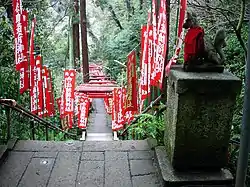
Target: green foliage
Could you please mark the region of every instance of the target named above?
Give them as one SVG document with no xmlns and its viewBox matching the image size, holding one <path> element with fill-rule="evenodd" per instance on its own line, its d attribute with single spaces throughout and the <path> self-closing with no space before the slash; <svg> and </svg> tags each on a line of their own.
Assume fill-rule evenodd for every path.
<svg viewBox="0 0 250 187">
<path fill-rule="evenodd" d="M 139 4 L 134 3 L 134 8 L 135 10 L 134 12 L 128 20 L 126 7 L 124 3 L 118 0 L 116 0 L 111 3 L 116 14 L 118 19 L 124 29 L 120 29 L 116 24 L 111 15 L 107 17 L 108 21 L 105 24 L 103 30 L 104 32 L 101 34 L 100 39 L 101 41 L 97 48 L 92 51 L 90 55 L 91 59 L 95 60 L 97 59 L 101 59 L 108 63 L 105 65 L 110 69 L 106 71 L 114 80 L 121 79 L 122 73 L 122 66 L 113 60 L 117 60 L 123 63 L 126 63 L 128 53 L 133 49 L 136 48 L 137 51 L 140 51 L 140 33 L 141 25 L 146 24 L 147 20 L 147 10 L 146 5 L 143 10 L 139 10 Z M 103 3 L 102 1 L 98 1 L 98 5 L 102 5 L 102 9 L 108 10 L 108 6 L 107 3 Z M 139 53 L 137 55 L 139 58 Z"/>
<path fill-rule="evenodd" d="M 159 145 L 163 145 L 164 130 L 165 126 L 163 115 L 157 116 L 152 115 L 148 114 L 142 114 L 139 116 L 139 120 L 129 128 L 128 133 L 128 139 L 142 140 L 148 138 L 152 138 L 157 140 L 158 144 Z"/>
</svg>

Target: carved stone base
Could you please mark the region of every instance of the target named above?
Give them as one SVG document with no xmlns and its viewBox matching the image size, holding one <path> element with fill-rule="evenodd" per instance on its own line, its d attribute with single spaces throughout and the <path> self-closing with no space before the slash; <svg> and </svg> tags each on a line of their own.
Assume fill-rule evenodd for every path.
<svg viewBox="0 0 250 187">
<path fill-rule="evenodd" d="M 166 187 L 181 187 L 185 186 L 190 187 L 233 187 L 233 177 L 229 170 L 225 169 L 221 169 L 218 171 L 205 171 L 207 170 L 199 171 L 191 171 L 179 172 L 175 171 L 170 162 L 167 156 L 167 152 L 165 147 L 164 146 L 160 146 L 155 148 L 155 156 L 158 168 L 158 174 L 163 180 L 163 186 Z"/>
</svg>

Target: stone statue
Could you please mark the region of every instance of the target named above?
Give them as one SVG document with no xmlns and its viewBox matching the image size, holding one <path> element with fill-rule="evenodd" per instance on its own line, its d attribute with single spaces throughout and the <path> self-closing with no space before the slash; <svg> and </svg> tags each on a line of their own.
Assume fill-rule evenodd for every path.
<svg viewBox="0 0 250 187">
<path fill-rule="evenodd" d="M 226 35 L 224 30 L 220 30 L 217 32 L 213 43 L 208 39 L 205 35 L 204 29 L 198 24 L 197 18 L 195 13 L 191 12 L 187 12 L 187 17 L 184 24 L 183 23 L 183 28 L 188 29 L 184 41 L 184 71 L 205 72 L 224 72 L 224 66 L 225 57 L 222 48 L 226 46 L 226 42 L 225 41 Z"/>
</svg>

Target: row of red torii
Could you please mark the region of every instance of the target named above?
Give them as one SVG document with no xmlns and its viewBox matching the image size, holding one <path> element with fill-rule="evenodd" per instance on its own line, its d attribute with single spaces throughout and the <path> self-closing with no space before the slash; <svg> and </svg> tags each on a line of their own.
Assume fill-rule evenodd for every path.
<svg viewBox="0 0 250 187">
<path fill-rule="evenodd" d="M 101 65 L 91 64 L 89 66 L 89 71 L 90 81 L 87 83 L 82 84 L 76 87 L 75 92 L 78 94 L 83 94 L 87 96 L 90 100 L 91 101 L 95 98 L 100 98 L 104 99 L 105 108 L 108 114 L 112 114 L 112 108 L 110 100 L 114 99 L 113 98 L 113 91 L 114 89 L 119 87 L 116 81 L 110 80 L 110 78 L 106 76 Z M 114 133 L 114 140 L 118 140 L 117 135 L 117 129 L 113 129 L 113 122 L 112 125 L 112 129 Z M 81 140 L 85 140 L 85 130 L 83 130 Z M 130 122 L 132 119 L 132 113 L 130 116 L 128 116 Z"/>
<path fill-rule="evenodd" d="M 118 87 L 116 81 L 109 80 L 109 78 L 105 75 L 103 71 L 103 67 L 99 65 L 94 64 L 90 64 L 89 67 L 89 73 L 90 79 L 89 83 L 85 83 L 81 85 L 77 86 L 75 91 L 77 92 L 86 94 L 89 98 L 107 98 L 112 97 L 112 92 L 115 87 Z"/>
</svg>

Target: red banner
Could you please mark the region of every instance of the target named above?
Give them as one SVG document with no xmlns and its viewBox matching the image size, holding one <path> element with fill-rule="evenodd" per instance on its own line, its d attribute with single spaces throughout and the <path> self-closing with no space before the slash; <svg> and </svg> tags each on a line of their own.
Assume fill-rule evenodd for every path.
<svg viewBox="0 0 250 187">
<path fill-rule="evenodd" d="M 157 27 L 157 47 L 155 48 L 156 50 L 155 52 L 154 70 L 152 75 L 153 85 L 158 86 L 161 88 L 162 84 L 164 67 L 166 55 L 167 47 L 167 25 L 166 8 L 166 4 L 165 0 L 161 0 L 159 11 L 159 17 Z"/>
<path fill-rule="evenodd" d="M 43 98 L 43 108 L 40 113 L 41 116 L 44 117 L 48 117 L 50 113 L 50 98 L 49 87 L 48 78 L 49 74 L 48 76 L 48 71 L 47 67 L 43 66 L 42 69 L 42 76 Z"/>
<path fill-rule="evenodd" d="M 151 23 L 151 15 L 149 11 L 148 16 L 148 24 L 147 22 L 148 28 L 148 52 L 147 56 L 148 60 L 147 59 L 148 63 L 148 71 L 147 69 L 148 75 L 148 82 L 147 80 L 148 84 L 148 93 L 150 93 L 151 89 L 151 78 L 152 80 L 151 76 L 153 69 L 154 58 L 153 53 L 153 46 L 154 48 L 153 41 L 153 26 L 149 23 Z"/>
<path fill-rule="evenodd" d="M 62 84 L 62 95 L 60 101 L 61 101 L 60 104 L 60 111 L 59 109 L 60 113 L 60 118 L 63 119 L 64 115 L 64 101 L 65 103 L 64 98 L 64 92 L 65 94 L 64 83 L 65 82 L 63 79 Z"/>
<path fill-rule="evenodd" d="M 90 104 L 88 97 L 82 97 L 82 95 L 79 99 L 78 112 L 79 110 L 78 115 L 78 127 L 81 129 L 86 129 L 88 120 L 88 116 L 89 112 Z"/>
<path fill-rule="evenodd" d="M 49 116 L 54 116 L 55 114 L 55 108 L 54 97 L 54 93 L 52 85 L 52 81 L 51 70 L 48 69 L 48 85 L 50 98 L 49 109 Z"/>
<path fill-rule="evenodd" d="M 88 97 L 88 98 L 90 102 L 90 99 L 87 95 L 87 94 L 79 92 L 74 92 L 74 105 L 75 105 L 74 109 L 74 113 L 77 118 L 78 116 L 79 112 L 79 108 L 78 105 L 79 107 L 80 98 L 83 97 Z"/>
<path fill-rule="evenodd" d="M 63 104 L 63 115 L 70 115 L 72 116 L 74 112 L 74 91 L 75 87 L 76 71 L 74 70 L 65 70 L 64 73 L 64 87 Z M 69 126 L 69 128 L 72 128 L 72 125 L 70 121 Z"/>
<path fill-rule="evenodd" d="M 112 106 L 113 100 L 112 102 L 113 98 L 104 98 L 104 103 L 107 114 L 110 114 L 108 115 L 112 114 Z"/>
<path fill-rule="evenodd" d="M 157 52 L 158 39 L 157 24 L 157 20 L 156 3 L 157 2 L 156 0 L 152 0 L 152 31 L 152 43 L 153 47 L 152 52 L 153 58 L 151 64 L 152 71 L 151 72 L 151 79 L 150 84 L 155 86 L 157 85 L 156 74 L 157 59 L 156 50 Z"/>
<path fill-rule="evenodd" d="M 20 94 L 22 94 L 27 90 L 29 89 L 29 74 L 28 69 L 29 65 L 28 64 L 28 60 L 26 60 L 25 62 L 24 60 L 22 67 L 21 65 L 19 72 L 20 70 Z M 23 33 L 23 46 L 24 48 L 23 53 L 26 57 L 27 59 L 28 51 L 28 34 L 27 30 L 28 24 L 28 12 L 25 10 L 23 10 L 22 13 L 22 20 L 24 32 Z"/>
<path fill-rule="evenodd" d="M 31 87 L 30 91 L 31 103 L 31 112 L 40 116 L 41 116 L 41 112 L 43 108 L 43 93 L 42 76 L 41 67 L 42 69 L 41 61 L 41 57 L 40 55 L 36 57 L 35 62 L 32 66 L 32 74 L 30 78 L 31 80 Z"/>
<path fill-rule="evenodd" d="M 113 92 L 113 96 L 112 113 L 112 129 L 113 131 L 117 131 L 123 128 L 124 124 L 125 124 L 124 111 L 124 103 L 126 99 L 126 92 L 125 88 L 114 88 Z"/>
<path fill-rule="evenodd" d="M 13 9 L 13 21 L 14 25 L 13 26 L 14 30 L 14 34 L 15 52 L 15 58 L 16 70 L 18 70 L 19 71 L 22 66 L 23 68 L 23 63 L 27 63 L 27 46 L 24 45 L 26 44 L 24 35 L 26 34 L 25 31 L 23 24 L 22 7 L 22 1 L 20 0 L 14 0 L 12 1 Z"/>
<path fill-rule="evenodd" d="M 38 115 L 39 113 L 39 112 L 43 110 L 44 106 L 43 100 L 44 102 L 43 94 L 44 92 L 43 87 L 42 70 L 42 58 L 39 54 L 38 57 L 37 55 L 35 59 L 36 65 L 37 81 L 38 88 L 37 86 L 37 90 L 38 104 Z M 40 116 L 41 118 L 41 113 Z"/>
<path fill-rule="evenodd" d="M 27 10 L 23 10 L 22 13 L 23 30 L 23 51 L 24 49 L 23 53 L 26 58 L 26 61 L 24 61 L 25 65 L 26 63 L 28 67 L 28 57 L 27 59 L 28 55 L 28 12 Z"/>
<path fill-rule="evenodd" d="M 145 99 L 147 96 L 147 66 L 148 62 L 147 55 L 148 54 L 147 51 L 148 48 L 146 47 L 148 42 L 147 37 L 148 39 L 147 25 L 143 25 L 141 29 L 141 60 L 140 58 L 141 64 L 140 62 L 141 66 L 140 69 L 141 69 L 140 86 L 139 88 L 141 97 L 143 97 L 140 99 Z"/>
<path fill-rule="evenodd" d="M 31 112 L 36 114 L 37 112 L 37 100 L 35 90 L 36 92 L 35 85 L 35 75 L 36 69 L 34 53 L 34 38 L 35 26 L 36 22 L 35 17 L 32 21 L 31 33 L 30 40 L 30 72 L 30 89 L 31 107 Z"/>
<path fill-rule="evenodd" d="M 20 89 L 19 87 L 20 94 L 22 94 L 27 90 L 29 89 L 29 77 L 28 66 L 28 62 L 26 63 L 24 63 L 24 67 L 21 67 L 19 71 L 20 73 L 19 82 L 20 80 Z"/>
<path fill-rule="evenodd" d="M 136 112 L 132 111 L 128 111 L 127 113 L 126 111 L 125 120 L 126 118 L 126 123 L 129 124 L 131 123 L 134 118 L 134 116 Z"/>
<path fill-rule="evenodd" d="M 137 86 L 136 69 L 136 54 L 134 49 L 128 56 L 127 69 L 127 98 L 125 104 L 125 109 L 124 113 L 127 111 L 137 111 Z"/>
<path fill-rule="evenodd" d="M 67 117 L 68 121 L 67 122 L 69 128 L 72 128 L 74 123 L 74 114 L 72 113 L 70 114 L 68 114 Z"/>
<path fill-rule="evenodd" d="M 139 89 L 139 103 L 141 104 L 140 107 L 140 112 L 142 109 L 143 103 L 145 99 L 146 99 L 150 92 L 149 86 L 150 82 L 148 82 L 148 80 L 150 76 L 150 72 L 148 72 L 149 68 L 148 57 L 148 41 L 149 29 L 149 25 L 146 25 L 142 27 L 141 32 L 141 73 Z"/>
<path fill-rule="evenodd" d="M 171 66 L 176 63 L 178 57 L 183 43 L 184 35 L 184 31 L 183 26 L 185 18 L 185 16 L 187 5 L 187 0 L 181 0 L 180 12 L 178 28 L 178 38 L 176 47 L 174 55 L 170 60 L 165 69 L 166 75 L 168 75 L 170 71 Z"/>
</svg>

